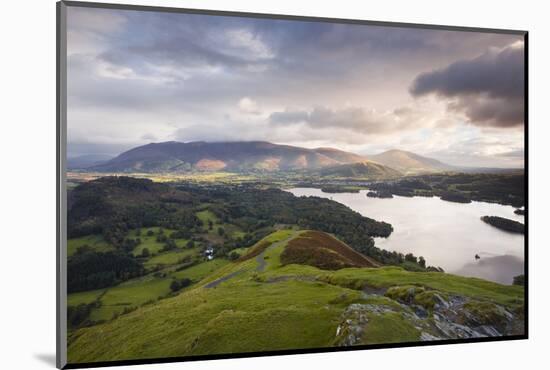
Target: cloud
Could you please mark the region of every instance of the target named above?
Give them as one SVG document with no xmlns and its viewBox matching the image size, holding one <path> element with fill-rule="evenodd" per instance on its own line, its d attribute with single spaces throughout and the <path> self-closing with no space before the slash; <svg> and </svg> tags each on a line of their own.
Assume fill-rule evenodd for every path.
<svg viewBox="0 0 550 370">
<path fill-rule="evenodd" d="M 410 82 L 423 72 L 436 71 L 439 66 L 449 66 L 458 61 L 472 61 L 472 56 L 490 54 L 495 61 L 507 58 L 497 56 L 509 45 L 521 40 L 521 36 L 512 35 L 340 24 L 155 12 L 142 12 L 70 7 L 68 27 L 68 133 L 71 152 L 91 154 L 95 151 L 111 153 L 153 141 L 263 140 L 306 147 L 331 146 L 357 152 L 384 147 L 401 147 L 405 149 L 440 150 L 463 139 L 453 134 L 437 134 L 428 148 L 426 137 L 445 128 L 451 130 L 464 122 L 464 118 L 493 126 L 482 130 L 505 131 L 522 138 L 521 130 L 502 130 L 491 121 L 517 121 L 517 111 L 509 98 L 503 99 L 506 89 L 491 89 L 499 93 L 444 90 L 445 94 L 439 94 L 433 85 L 424 84 L 434 99 L 415 99 L 409 92 Z M 522 147 L 513 144 L 500 152 L 511 151 Z"/>
<path fill-rule="evenodd" d="M 493 127 L 511 127 L 523 125 L 524 109 L 524 48 L 522 43 L 517 43 L 499 50 L 493 48 L 473 59 L 457 61 L 444 68 L 418 75 L 410 87 L 410 93 L 416 97 L 430 94 L 434 94 L 445 101 L 450 111 L 462 113 L 475 125 Z"/>
<path fill-rule="evenodd" d="M 269 117 L 269 123 L 277 125 L 291 125 L 301 123 L 308 122 L 310 118 L 310 112 L 303 110 L 291 110 L 287 109 L 284 111 L 271 113 Z"/>
<path fill-rule="evenodd" d="M 237 104 L 240 111 L 241 112 L 245 114 L 252 114 L 254 115 L 261 114 L 261 111 L 259 110 L 257 102 L 248 97 L 244 97 L 239 100 L 238 104 Z"/>
<path fill-rule="evenodd" d="M 390 111 L 380 112 L 374 109 L 368 109 L 361 107 L 350 106 L 340 109 L 333 109 L 321 106 L 318 106 L 309 111 L 305 110 L 295 110 L 287 109 L 283 111 L 275 112 L 271 113 L 268 118 L 271 125 L 287 125 L 305 124 L 312 128 L 319 129 L 344 129 L 358 133 L 367 134 L 387 134 L 422 127 L 428 125 L 432 122 L 422 112 L 410 107 L 401 107 Z"/>
<path fill-rule="evenodd" d="M 480 136 L 466 137 L 462 139 L 453 141 L 444 147 L 430 153 L 430 155 L 447 163 L 455 165 L 480 166 L 493 167 L 522 167 L 524 162 L 524 151 L 522 142 L 514 136 L 503 135 L 499 136 L 493 134 Z"/>
<path fill-rule="evenodd" d="M 525 152 L 522 148 L 521 150 L 516 150 L 504 152 L 497 155 L 497 156 L 501 157 L 510 158 L 518 158 L 523 160 L 523 159 L 525 156 Z"/>
<path fill-rule="evenodd" d="M 154 142 L 157 140 L 157 137 L 154 135 L 150 133 L 144 133 L 140 138 L 147 141 Z"/>
</svg>

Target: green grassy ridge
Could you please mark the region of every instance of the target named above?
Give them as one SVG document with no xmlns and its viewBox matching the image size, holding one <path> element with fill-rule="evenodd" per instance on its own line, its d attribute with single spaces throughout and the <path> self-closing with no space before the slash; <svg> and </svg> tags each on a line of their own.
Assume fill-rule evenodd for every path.
<svg viewBox="0 0 550 370">
<path fill-rule="evenodd" d="M 137 358 L 150 358 L 168 356 L 221 353 L 330 346 L 344 303 L 330 304 L 344 293 L 359 298 L 359 292 L 323 283 L 289 281 L 276 284 L 263 284 L 247 280 L 225 284 L 215 289 L 197 288 L 184 292 L 177 296 L 163 300 L 154 305 L 148 305 L 110 322 L 93 327 L 78 330 L 71 338 L 69 353 L 69 362 L 79 362 Z M 123 339 L 125 346 L 112 345 Z"/>
<path fill-rule="evenodd" d="M 197 275 L 204 278 L 199 282 L 175 296 L 141 307 L 114 320 L 91 327 L 80 329 L 70 334 L 68 353 L 70 363 L 94 361 L 157 358 L 168 356 L 188 356 L 208 354 L 237 353 L 272 350 L 328 347 L 335 344 L 335 331 L 342 319 L 342 313 L 349 304 L 357 302 L 391 306 L 396 311 L 379 315 L 369 315 L 369 323 L 361 342 L 365 344 L 417 341 L 421 332 L 402 316 L 404 308 L 388 297 L 364 295 L 361 289 L 366 286 L 381 288 L 419 286 L 446 294 L 454 294 L 516 307 L 523 303 L 523 287 L 506 286 L 478 279 L 461 277 L 443 273 L 411 272 L 398 267 L 362 268 L 350 268 L 334 271 L 324 271 L 311 266 L 299 265 L 280 266 L 280 255 L 286 244 L 280 243 L 266 249 L 263 255 L 267 265 L 262 273 L 255 270 L 258 265 L 256 258 L 240 262 L 227 262 L 219 265 L 208 275 L 207 262 L 175 273 L 184 278 L 186 271 L 196 270 Z M 280 230 L 263 239 L 274 244 L 300 234 L 300 231 Z M 241 270 L 239 274 L 213 288 L 205 288 L 207 283 Z M 79 297 L 80 300 L 92 299 L 93 295 Z"/>
<path fill-rule="evenodd" d="M 222 277 L 242 269 L 251 272 L 254 270 L 257 264 L 254 257 L 241 262 L 233 262 L 221 268 L 201 281 L 200 284 L 202 286 Z M 257 242 L 254 246 L 248 248 L 247 253 L 252 253 L 254 249 L 266 242 L 270 244 L 276 243 L 290 237 L 296 231 L 284 229 L 273 232 Z M 274 254 L 278 255 L 282 251 L 283 245 L 281 245 L 276 252 L 270 252 L 269 247 L 264 256 L 267 258 L 266 272 L 273 264 L 272 255 Z M 250 278 L 250 275 L 245 275 L 245 278 Z"/>
<path fill-rule="evenodd" d="M 312 277 L 318 280 L 331 284 L 357 290 L 361 290 L 366 287 L 381 288 L 389 288 L 395 286 L 407 286 L 414 285 L 424 287 L 444 293 L 464 296 L 472 298 L 489 300 L 504 305 L 513 307 L 523 304 L 524 291 L 523 287 L 514 285 L 504 285 L 476 278 L 459 276 L 446 273 L 430 272 L 412 272 L 396 266 L 387 266 L 376 268 L 347 268 L 331 272 L 324 271 L 311 266 L 295 265 L 288 265 L 269 271 L 265 275 L 266 279 L 282 276 L 291 276 Z"/>
<path fill-rule="evenodd" d="M 515 306 L 523 303 L 524 291 L 522 286 L 504 285 L 476 278 L 459 276 L 445 273 L 431 272 L 411 272 L 398 267 L 382 267 L 375 269 L 357 269 L 353 268 L 336 271 L 332 276 L 321 276 L 322 280 L 339 285 L 364 287 L 366 285 L 379 288 L 387 288 L 392 286 L 411 285 L 422 286 L 445 293 L 464 296 L 477 299 L 489 300 L 507 306 Z"/>
</svg>

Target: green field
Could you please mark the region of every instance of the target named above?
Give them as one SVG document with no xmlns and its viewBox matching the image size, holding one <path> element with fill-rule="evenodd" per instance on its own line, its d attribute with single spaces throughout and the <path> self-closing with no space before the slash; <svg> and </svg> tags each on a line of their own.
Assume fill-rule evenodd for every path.
<svg viewBox="0 0 550 370">
<path fill-rule="evenodd" d="M 95 251 L 100 252 L 104 252 L 109 251 L 114 249 L 111 245 L 106 242 L 101 235 L 90 235 L 82 237 L 68 239 L 67 244 L 68 248 L 67 249 L 68 257 L 72 256 L 80 247 L 85 246 L 89 247 Z"/>
<path fill-rule="evenodd" d="M 87 304 L 91 303 L 101 296 L 105 289 L 100 289 L 98 290 L 88 291 L 69 294 L 67 300 L 68 306 L 76 306 L 80 304 Z"/>
<path fill-rule="evenodd" d="M 127 281 L 116 286 L 97 290 L 74 293 L 68 295 L 68 306 L 76 306 L 80 304 L 87 304 L 95 302 L 99 297 L 100 307 L 92 309 L 90 320 L 95 321 L 101 321 L 110 320 L 116 314 L 121 314 L 125 309 L 136 308 L 147 302 L 154 301 L 171 293 L 170 284 L 174 278 L 182 279 L 187 278 L 196 283 L 225 265 L 229 264 L 229 261 L 222 259 L 214 259 L 216 260 L 202 262 L 180 271 L 174 271 L 178 265 L 169 265 L 165 272 L 165 276 L 159 277 L 154 274 L 149 274 L 143 277 Z"/>
<path fill-rule="evenodd" d="M 215 226 L 218 222 L 218 219 L 214 213 L 212 211 L 208 210 L 204 210 L 196 213 L 197 218 L 198 218 L 203 222 L 204 226 L 204 227 L 208 227 L 208 222 L 211 221 Z"/>
<path fill-rule="evenodd" d="M 112 318 L 114 314 L 120 314 L 126 308 L 138 307 L 146 302 L 156 300 L 161 297 L 168 295 L 170 292 L 170 278 L 159 279 L 149 276 L 140 279 L 129 281 L 106 290 L 105 294 L 101 299 L 101 306 L 98 310 L 93 310 L 90 318 L 94 321 L 104 320 L 108 320 Z"/>
<path fill-rule="evenodd" d="M 165 243 L 156 241 L 159 228 L 157 227 L 153 227 L 147 228 L 140 229 L 140 235 L 138 236 L 136 230 L 131 231 L 128 236 L 135 238 L 139 238 L 142 242 L 133 250 L 132 254 L 135 256 L 140 256 L 144 248 L 148 249 L 150 254 L 156 254 L 160 252 Z M 185 246 L 187 240 L 180 239 L 176 240 L 177 246 Z M 176 230 L 167 229 L 163 229 L 165 235 L 169 236 L 169 235 Z M 155 235 L 149 236 L 147 235 L 148 231 L 152 231 Z"/>
<path fill-rule="evenodd" d="M 220 268 L 230 264 L 229 260 L 219 258 L 209 261 L 205 261 L 180 271 L 174 272 L 170 275 L 179 279 L 186 278 L 190 279 L 195 282 L 199 282 L 200 281 L 207 276 L 213 273 Z"/>
<path fill-rule="evenodd" d="M 200 251 L 196 248 L 192 248 L 194 249 L 189 249 L 175 250 L 161 253 L 151 258 L 144 263 L 145 266 L 149 268 L 154 266 L 163 265 L 171 265 L 178 264 L 180 260 L 187 256 L 197 256 Z"/>
</svg>

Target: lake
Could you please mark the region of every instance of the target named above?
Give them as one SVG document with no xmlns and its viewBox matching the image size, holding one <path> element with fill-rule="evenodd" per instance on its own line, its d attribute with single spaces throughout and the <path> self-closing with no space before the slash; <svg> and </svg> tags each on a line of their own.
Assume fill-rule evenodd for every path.
<svg viewBox="0 0 550 370">
<path fill-rule="evenodd" d="M 479 217 L 487 215 L 504 217 L 524 223 L 524 216 L 515 215 L 513 207 L 483 202 L 474 202 L 467 204 L 448 202 L 435 197 L 404 197 L 396 196 L 390 199 L 370 198 L 366 196 L 367 191 L 363 190 L 358 193 L 324 193 L 320 189 L 308 188 L 285 189 L 297 196 L 314 196 L 332 199 L 345 205 L 366 217 L 390 223 L 395 231 L 387 238 L 375 238 L 376 246 L 383 249 L 422 256 L 426 259 L 427 265 L 440 266 L 447 272 L 459 275 L 477 277 L 505 284 L 512 284 L 513 277 L 524 273 L 524 236 L 503 231 L 481 221 Z M 480 256 L 480 260 L 475 260 L 475 254 Z"/>
</svg>

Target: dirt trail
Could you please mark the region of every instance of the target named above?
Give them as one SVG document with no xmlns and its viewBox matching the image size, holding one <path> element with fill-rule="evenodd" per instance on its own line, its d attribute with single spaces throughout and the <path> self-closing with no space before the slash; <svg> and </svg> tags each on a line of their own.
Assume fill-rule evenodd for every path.
<svg viewBox="0 0 550 370">
<path fill-rule="evenodd" d="M 257 257 L 256 255 L 256 261 L 258 265 L 256 269 L 257 272 L 262 272 L 264 271 L 267 264 L 267 263 L 264 257 L 266 252 L 271 249 L 275 248 L 287 242 L 293 238 L 297 236 L 298 232 L 293 232 L 289 237 L 280 241 L 276 242 L 272 244 L 261 252 Z"/>
<path fill-rule="evenodd" d="M 263 251 L 255 258 L 258 265 L 256 268 L 256 272 L 263 272 L 267 264 L 264 257 L 267 250 L 277 247 L 287 242 L 291 239 L 295 237 L 300 232 L 293 232 L 289 237 L 277 242 L 273 243 Z M 240 269 L 222 277 L 215 280 L 203 286 L 206 288 L 213 288 L 226 281 L 248 270 L 246 269 Z"/>
<path fill-rule="evenodd" d="M 206 288 L 213 288 L 220 284 L 220 283 L 224 282 L 237 275 L 245 271 L 246 271 L 246 269 L 242 269 L 231 273 L 225 276 L 215 280 L 209 283 L 204 286 Z"/>
</svg>

